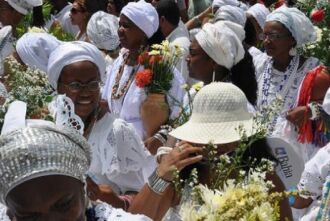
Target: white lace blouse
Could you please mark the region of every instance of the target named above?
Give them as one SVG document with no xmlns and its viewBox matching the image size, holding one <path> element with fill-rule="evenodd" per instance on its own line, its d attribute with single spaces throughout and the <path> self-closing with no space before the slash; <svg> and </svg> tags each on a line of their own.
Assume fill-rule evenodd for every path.
<svg viewBox="0 0 330 221">
<path fill-rule="evenodd" d="M 149 151 L 145 149 L 144 145 L 142 141 L 135 131 L 133 127 L 121 119 L 116 119 L 108 112 L 103 118 L 96 122 L 88 139 L 88 141 L 92 147 L 92 162 L 89 170 L 89 174 L 94 181 L 99 184 L 105 184 L 110 185 L 117 194 L 123 194 L 128 191 L 139 191 L 146 181 L 146 177 L 150 174 L 155 167 L 155 162 L 154 157 L 150 155 Z"/>
<path fill-rule="evenodd" d="M 140 107 L 143 102 L 147 96 L 145 90 L 136 86 L 135 80 L 133 80 L 125 95 L 120 98 L 116 100 L 112 98 L 112 89 L 115 83 L 118 72 L 121 65 L 124 61 L 123 55 L 125 52 L 119 54 L 119 56 L 114 62 L 112 66 L 109 70 L 108 77 L 105 87 L 103 89 L 103 93 L 102 98 L 107 100 L 109 105 L 110 111 L 134 126 L 141 138 L 144 138 L 144 133 L 145 133 L 141 118 L 140 111 Z M 184 80 L 181 73 L 179 73 L 175 68 L 174 77 L 172 83 L 172 87 L 169 92 L 171 96 L 167 96 L 167 100 L 170 106 L 170 118 L 173 119 L 179 115 L 180 109 L 179 105 L 175 105 L 172 98 L 173 95 L 179 102 L 182 102 L 185 91 L 181 88 L 184 83 Z M 119 91 L 129 78 L 131 74 L 133 67 L 125 64 L 122 76 L 119 83 Z M 138 71 L 143 70 L 143 66 L 140 66 Z"/>
</svg>

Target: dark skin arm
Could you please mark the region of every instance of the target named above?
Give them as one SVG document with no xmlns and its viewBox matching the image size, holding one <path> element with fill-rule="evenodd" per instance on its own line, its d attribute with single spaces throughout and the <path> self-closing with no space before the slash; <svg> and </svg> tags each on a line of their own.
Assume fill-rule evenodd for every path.
<svg viewBox="0 0 330 221">
<path fill-rule="evenodd" d="M 289 220 L 289 221 L 293 220 L 292 215 L 292 214 L 288 199 L 286 198 L 280 202 L 280 221 L 284 221 Z M 285 187 L 284 185 L 278 176 L 274 171 L 273 173 L 266 174 L 266 179 L 272 181 L 272 183 L 274 184 L 274 188 L 269 192 L 283 192 L 285 191 Z"/>
</svg>

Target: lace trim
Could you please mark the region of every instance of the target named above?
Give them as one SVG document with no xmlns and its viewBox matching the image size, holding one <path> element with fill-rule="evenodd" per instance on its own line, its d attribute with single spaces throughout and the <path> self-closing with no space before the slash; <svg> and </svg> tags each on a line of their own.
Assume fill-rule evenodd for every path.
<svg viewBox="0 0 330 221">
<path fill-rule="evenodd" d="M 80 117 L 77 115 L 75 113 L 74 105 L 71 99 L 65 95 L 57 95 L 53 101 L 48 105 L 48 108 L 50 112 L 50 114 L 54 117 L 56 126 L 57 125 L 63 125 L 67 126 L 76 130 L 83 135 L 84 131 L 84 125 Z"/>
</svg>

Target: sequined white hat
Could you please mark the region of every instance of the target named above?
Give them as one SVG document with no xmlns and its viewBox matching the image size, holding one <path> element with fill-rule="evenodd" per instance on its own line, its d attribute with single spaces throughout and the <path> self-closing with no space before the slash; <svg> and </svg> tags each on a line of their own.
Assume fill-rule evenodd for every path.
<svg viewBox="0 0 330 221">
<path fill-rule="evenodd" d="M 44 176 L 55 175 L 60 175 L 72 177 L 84 182 L 85 178 L 85 174 L 89 167 L 90 163 L 90 148 L 87 142 L 81 135 L 70 129 L 65 127 L 60 127 L 45 125 L 40 125 L 22 128 L 11 132 L 0 137 L 0 202 L 4 204 L 8 194 L 12 189 L 29 180 Z"/>
<path fill-rule="evenodd" d="M 194 98 L 193 105 L 192 115 L 188 122 L 177 128 L 170 133 L 170 135 L 178 139 L 198 144 L 207 144 L 211 142 L 214 144 L 224 144 L 234 142 L 240 140 L 240 135 L 237 130 L 240 125 L 243 126 L 247 136 L 251 136 L 253 133 L 253 116 L 249 113 L 247 108 L 248 102 L 243 92 L 236 86 L 230 83 L 215 82 L 217 83 L 212 83 L 202 88 Z"/>
</svg>

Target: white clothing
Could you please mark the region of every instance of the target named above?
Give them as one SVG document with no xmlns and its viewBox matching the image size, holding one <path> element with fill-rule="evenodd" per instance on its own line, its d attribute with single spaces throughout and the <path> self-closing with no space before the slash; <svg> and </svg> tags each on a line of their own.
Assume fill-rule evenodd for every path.
<svg viewBox="0 0 330 221">
<path fill-rule="evenodd" d="M 108 101 L 109 108 L 112 113 L 124 120 L 133 125 L 141 138 L 144 138 L 145 131 L 143 125 L 140 113 L 140 107 L 141 105 L 147 97 L 147 95 L 144 89 L 140 88 L 136 85 L 135 80 L 133 80 L 127 91 L 125 95 L 120 98 L 116 100 L 112 98 L 112 89 L 115 83 L 119 68 L 124 61 L 123 54 L 122 52 L 114 62 L 111 68 L 108 73 L 108 77 L 103 93 L 102 97 Z M 180 87 L 184 84 L 184 80 L 181 74 L 175 68 L 174 73 L 174 78 L 172 81 L 172 87 L 169 92 L 169 95 L 167 95 L 167 100 L 169 104 L 170 108 L 170 119 L 175 119 L 179 115 L 180 111 L 180 107 L 173 102 L 173 96 L 181 103 L 184 95 L 184 90 Z M 119 91 L 130 77 L 133 67 L 125 64 L 122 76 L 119 83 Z M 138 71 L 143 70 L 143 66 L 139 66 Z"/>
<path fill-rule="evenodd" d="M 105 184 L 110 185 L 117 194 L 123 194 L 128 191 L 139 191 L 146 182 L 146 176 L 150 175 L 156 166 L 154 158 L 150 154 L 148 150 L 146 150 L 142 141 L 135 131 L 135 129 L 124 121 L 120 119 L 116 119 L 112 114 L 108 113 L 98 121 L 97 121 L 93 127 L 90 135 L 88 141 L 92 148 L 92 159 L 89 174 L 94 181 L 99 184 Z"/>
<path fill-rule="evenodd" d="M 285 115 L 286 112 L 294 107 L 298 94 L 299 87 L 307 72 L 319 65 L 319 60 L 310 56 L 304 63 L 296 72 L 291 74 L 295 74 L 291 82 L 287 79 L 291 78 L 285 72 L 281 72 L 273 68 L 270 75 L 270 82 L 268 91 L 268 95 L 265 99 L 265 105 L 270 105 L 279 94 L 283 92 L 283 88 L 288 84 L 288 90 L 286 94 L 282 94 L 284 101 L 279 113 L 274 120 L 275 124 L 273 128 L 275 131 L 271 134 L 281 133 L 286 122 Z M 267 67 L 269 61 L 270 62 L 271 58 L 262 54 L 259 55 L 254 57 L 256 72 L 256 76 L 258 84 L 258 108 L 261 108 L 261 103 L 264 98 L 260 96 L 263 89 L 266 81 L 264 71 Z"/>
<path fill-rule="evenodd" d="M 55 21 L 58 21 L 61 25 L 62 29 L 67 33 L 73 34 L 71 35 L 73 36 L 77 36 L 75 35 L 79 32 L 79 28 L 77 25 L 73 25 L 70 16 L 70 11 L 72 7 L 72 4 L 70 3 L 59 12 L 57 14 L 53 15 L 51 15 L 51 19 L 46 23 L 45 27 L 48 29 L 52 26 Z"/>
<path fill-rule="evenodd" d="M 10 221 L 10 220 L 6 213 L 7 213 L 7 209 L 6 206 L 0 203 L 0 220 L 3 221 Z"/>
<path fill-rule="evenodd" d="M 186 59 L 189 53 L 190 40 L 189 37 L 189 32 L 181 20 L 180 21 L 177 28 L 172 31 L 167 37 L 167 39 L 170 43 L 172 45 L 177 45 L 181 47 L 182 51 L 182 57 L 178 62 L 176 66 L 178 70 L 182 75 L 185 81 L 187 81 L 189 77 L 188 67 L 187 64 Z"/>
</svg>

